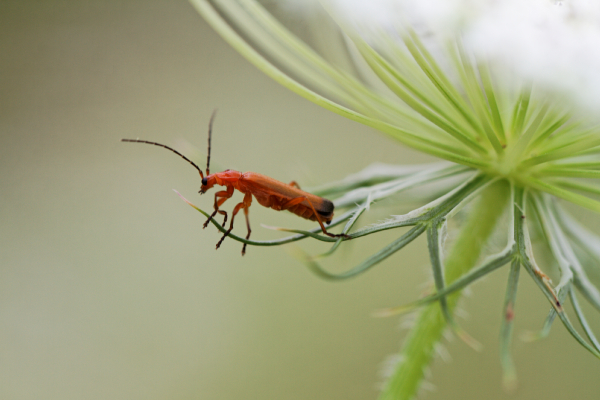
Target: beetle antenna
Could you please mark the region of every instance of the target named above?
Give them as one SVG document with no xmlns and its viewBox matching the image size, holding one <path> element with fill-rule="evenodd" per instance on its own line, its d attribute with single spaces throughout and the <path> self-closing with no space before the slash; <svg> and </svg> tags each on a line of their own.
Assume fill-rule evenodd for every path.
<svg viewBox="0 0 600 400">
<path fill-rule="evenodd" d="M 162 147 L 171 151 L 178 155 L 195 167 L 199 172 L 200 175 L 202 179 L 204 179 L 204 175 L 200 168 L 193 162 L 182 154 L 176 150 L 172 148 L 165 145 L 159 143 L 142 140 L 136 139 L 123 139 L 120 141 L 124 142 L 143 143 L 144 143 L 157 146 Z M 208 170 L 207 173 L 208 175 Z"/>
<path fill-rule="evenodd" d="M 217 112 L 217 109 L 215 109 L 212 114 L 209 122 L 208 139 L 208 152 L 207 159 L 206 176 L 210 175 L 209 168 L 210 161 L 211 145 L 212 130 L 213 122 Z"/>
</svg>

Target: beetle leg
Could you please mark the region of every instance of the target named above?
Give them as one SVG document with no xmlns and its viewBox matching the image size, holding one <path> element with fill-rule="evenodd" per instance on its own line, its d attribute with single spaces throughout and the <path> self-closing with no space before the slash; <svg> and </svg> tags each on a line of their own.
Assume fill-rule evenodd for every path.
<svg viewBox="0 0 600 400">
<path fill-rule="evenodd" d="M 246 240 L 248 240 L 250 236 L 251 232 L 250 224 L 249 219 L 249 207 L 251 203 L 252 199 L 251 193 L 247 193 L 244 198 L 244 202 L 246 205 L 244 208 L 245 217 L 247 226 L 248 234 L 247 232 Z M 244 256 L 247 244 L 248 243 L 244 243 L 242 251 L 242 256 L 243 254 Z"/>
<path fill-rule="evenodd" d="M 224 228 L 227 221 L 228 215 L 226 211 L 222 210 L 219 209 L 218 212 L 219 214 L 224 215 L 224 219 L 222 224 L 222 228 L 223 226 Z"/>
<path fill-rule="evenodd" d="M 298 188 L 299 189 L 301 189 L 299 185 L 296 181 L 292 181 L 287 185 Z"/>
<path fill-rule="evenodd" d="M 227 219 L 227 214 L 224 210 L 219 210 L 219 207 L 228 199 L 233 195 L 234 190 L 233 186 L 229 186 L 226 191 L 220 191 L 215 193 L 214 211 L 203 225 L 203 228 L 206 228 L 213 217 L 218 213 L 225 215 L 223 226 Z"/>
<path fill-rule="evenodd" d="M 249 224 L 248 215 L 248 207 L 251 205 L 252 197 L 250 193 L 246 193 L 242 202 L 238 203 L 233 210 L 229 229 L 225 233 L 219 241 L 216 246 L 217 250 L 225 238 L 229 235 L 232 230 L 235 217 L 239 210 L 243 208 L 245 212 L 247 225 L 248 229 L 248 234 L 246 238 L 247 240 L 249 237 L 251 232 Z M 243 245 L 242 255 L 245 254 L 245 250 L 246 244 Z"/>
<path fill-rule="evenodd" d="M 345 239 L 351 239 L 350 235 L 344 234 L 332 234 L 327 231 L 318 213 L 314 207 L 311 201 L 306 197 L 298 197 L 288 201 L 281 206 L 281 210 L 286 210 L 292 207 L 301 203 L 302 203 L 305 199 L 310 206 L 324 234 L 330 237 L 342 237 Z"/>
</svg>

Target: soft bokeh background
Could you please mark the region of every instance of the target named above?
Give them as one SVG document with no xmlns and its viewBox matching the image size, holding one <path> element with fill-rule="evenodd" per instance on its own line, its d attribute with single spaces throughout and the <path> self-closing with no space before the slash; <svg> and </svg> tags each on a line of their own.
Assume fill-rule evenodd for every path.
<svg viewBox="0 0 600 400">
<path fill-rule="evenodd" d="M 424 162 L 425 158 L 364 127 L 323 110 L 276 85 L 229 48 L 184 1 L 1 1 L 0 8 L 0 399 L 374 399 L 384 360 L 397 351 L 404 335 L 398 319 L 374 319 L 368 315 L 374 309 L 406 302 L 418 296 L 429 276 L 424 241 L 419 240 L 366 275 L 345 283 L 328 283 L 312 275 L 283 248 L 249 248 L 246 257 L 240 257 L 241 244 L 227 239 L 219 251 L 213 249 L 220 236 L 213 227 L 202 231 L 203 217 L 181 201 L 172 191 L 173 187 L 205 209 L 211 208 L 212 195 L 198 197 L 199 177 L 187 163 L 162 149 L 118 142 L 121 137 L 138 137 L 174 145 L 193 154 L 203 167 L 208 116 L 218 106 L 213 143 L 214 166 L 261 172 L 286 182 L 294 179 L 307 186 L 338 179 L 375 161 L 395 163 Z M 464 327 L 485 344 L 485 351 L 477 354 L 456 340 L 446 346 L 452 362 L 435 361 L 431 381 L 437 388 L 427 399 L 557 399 L 561 398 L 598 399 L 600 363 L 578 346 L 557 323 L 549 339 L 532 345 L 515 340 L 515 357 L 521 383 L 514 396 L 502 392 L 497 344 L 506 269 L 476 285 L 463 307 L 470 315 Z M 517 334 L 540 326 L 548 305 L 525 276 L 517 306 Z M 253 206 L 250 211 L 254 239 L 280 237 L 260 224 L 301 227 L 313 226 L 291 215 Z M 334 269 L 352 265 L 399 234 L 395 232 L 350 244 L 328 266 Z M 402 211 L 385 204 L 372 212 L 371 219 Z M 326 248 L 309 242 L 302 247 L 314 253 Z M 246 233 L 240 218 L 237 232 Z"/>
</svg>

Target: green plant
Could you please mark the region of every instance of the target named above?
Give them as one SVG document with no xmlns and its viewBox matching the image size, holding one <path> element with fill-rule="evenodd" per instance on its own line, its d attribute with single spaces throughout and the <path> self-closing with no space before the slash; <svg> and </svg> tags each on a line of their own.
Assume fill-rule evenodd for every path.
<svg viewBox="0 0 600 400">
<path fill-rule="evenodd" d="M 439 340 L 448 326 L 474 348 L 479 345 L 456 324 L 453 315 L 462 288 L 502 266 L 510 265 L 500 342 L 505 385 L 514 386 L 515 374 L 510 352 L 515 299 L 521 268 L 529 274 L 552 306 L 539 337 L 547 335 L 554 319 L 558 317 L 574 338 L 593 355 L 600 358 L 600 347 L 577 301 L 579 294 L 600 311 L 600 291 L 588 278 L 585 270 L 596 269 L 600 254 L 600 239 L 568 214 L 559 198 L 599 213 L 600 202 L 592 197 L 600 194 L 599 173 L 600 136 L 596 122 L 584 113 L 576 113 L 577 104 L 545 81 L 507 67 L 469 42 L 464 21 L 458 21 L 456 30 L 418 32 L 403 14 L 389 13 L 381 26 L 349 17 L 332 4 L 327 9 L 345 36 L 351 59 L 358 60 L 353 69 L 331 63 L 277 21 L 254 0 L 218 1 L 190 0 L 203 17 L 231 45 L 258 68 L 289 89 L 327 109 L 385 133 L 408 146 L 445 160 L 436 164 L 413 166 L 377 165 L 345 179 L 316 189 L 312 193 L 335 199 L 336 208 L 348 210 L 331 223 L 339 226 L 354 239 L 386 230 L 410 226 L 410 230 L 343 274 L 328 273 L 317 261 L 333 253 L 344 241 L 320 235 L 318 229 L 310 231 L 288 230 L 296 235 L 274 241 L 254 241 L 231 235 L 235 240 L 257 246 L 281 245 L 309 237 L 333 244 L 329 252 L 315 257 L 299 254 L 310 269 L 326 280 L 342 280 L 362 274 L 421 235 L 426 233 L 435 286 L 434 293 L 405 306 L 381 310 L 379 315 L 392 315 L 423 307 L 401 351 L 401 360 L 384 388 L 380 399 L 411 399 L 416 393 Z M 358 219 L 374 202 L 409 189 L 417 192 L 425 206 L 376 224 L 352 230 Z M 533 230 L 549 249 L 560 271 L 560 280 L 555 286 L 535 261 L 529 233 Z M 444 243 L 447 221 L 469 203 L 475 203 L 444 258 Z M 483 254 L 490 237 L 506 225 L 506 248 L 495 254 Z M 569 299 L 588 341 L 576 331 L 562 306 Z M 183 199 L 203 214 L 209 215 Z"/>
</svg>

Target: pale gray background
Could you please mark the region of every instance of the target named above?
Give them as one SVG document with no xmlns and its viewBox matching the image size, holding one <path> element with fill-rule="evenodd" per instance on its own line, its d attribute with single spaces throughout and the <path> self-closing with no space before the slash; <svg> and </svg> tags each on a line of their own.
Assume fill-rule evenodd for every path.
<svg viewBox="0 0 600 400">
<path fill-rule="evenodd" d="M 219 107 L 213 143 L 213 166 L 258 171 L 284 181 L 296 180 L 308 186 L 340 178 L 377 161 L 404 163 L 429 160 L 368 129 L 329 113 L 276 85 L 223 43 L 185 1 L 4 1 L 0 3 L 0 399 L 374 399 L 383 361 L 397 350 L 404 334 L 397 318 L 375 319 L 369 316 L 372 310 L 417 298 L 429 277 L 424 240 L 420 240 L 359 279 L 343 283 L 324 282 L 310 273 L 283 248 L 250 248 L 243 259 L 240 244 L 227 239 L 219 251 L 213 249 L 220 235 L 213 228 L 202 230 L 203 217 L 180 200 L 170 189 L 176 188 L 197 204 L 209 210 L 213 196 L 198 197 L 199 179 L 194 169 L 166 150 L 118 142 L 121 137 L 141 137 L 193 150 L 187 142 L 200 149 L 195 158 L 203 168 L 207 124 L 212 109 Z M 515 340 L 515 358 L 522 385 L 512 398 L 501 390 L 497 340 L 506 274 L 504 269 L 478 285 L 463 306 L 471 315 L 463 326 L 486 345 L 483 353 L 475 353 L 457 340 L 446 347 L 454 360 L 434 363 L 432 383 L 438 388 L 427 399 L 597 399 L 600 392 L 600 363 L 575 343 L 558 323 L 548 340 L 530 345 Z M 548 305 L 525 275 L 517 303 L 517 334 L 540 326 Z M 260 224 L 307 228 L 314 225 L 290 215 L 252 206 L 250 213 L 256 239 L 278 238 L 281 234 L 261 228 Z M 349 267 L 402 233 L 398 231 L 348 244 L 330 268 Z M 389 206 L 373 210 L 370 221 L 401 211 Z M 313 253 L 327 249 L 318 243 L 306 243 L 303 248 Z M 240 218 L 237 233 L 246 233 Z"/>
</svg>

